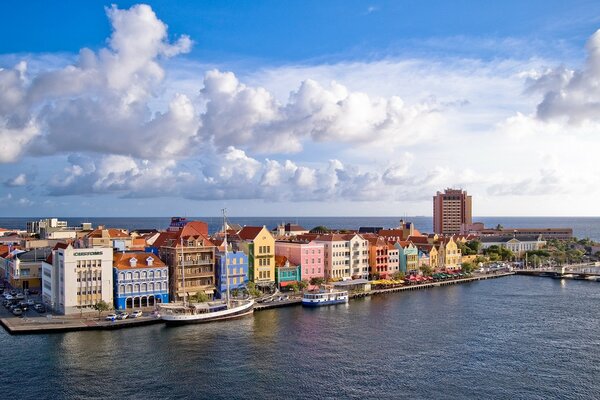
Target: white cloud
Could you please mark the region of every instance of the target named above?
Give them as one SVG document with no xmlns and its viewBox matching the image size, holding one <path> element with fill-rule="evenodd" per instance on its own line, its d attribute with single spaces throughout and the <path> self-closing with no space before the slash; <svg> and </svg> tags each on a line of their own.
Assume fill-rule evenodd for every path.
<svg viewBox="0 0 600 400">
<path fill-rule="evenodd" d="M 13 178 L 9 179 L 4 182 L 4 185 L 8 187 L 18 187 L 25 186 L 27 183 L 27 175 L 23 173 L 19 174 Z"/>
</svg>

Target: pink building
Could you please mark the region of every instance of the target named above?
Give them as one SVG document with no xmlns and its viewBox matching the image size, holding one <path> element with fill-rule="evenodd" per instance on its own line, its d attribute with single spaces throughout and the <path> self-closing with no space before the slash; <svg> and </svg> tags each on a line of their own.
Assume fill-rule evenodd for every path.
<svg viewBox="0 0 600 400">
<path fill-rule="evenodd" d="M 290 262 L 301 266 L 301 279 L 309 281 L 313 278 L 324 278 L 324 245 L 321 243 L 292 240 L 279 240 L 275 242 L 275 256 L 286 256 Z"/>
</svg>

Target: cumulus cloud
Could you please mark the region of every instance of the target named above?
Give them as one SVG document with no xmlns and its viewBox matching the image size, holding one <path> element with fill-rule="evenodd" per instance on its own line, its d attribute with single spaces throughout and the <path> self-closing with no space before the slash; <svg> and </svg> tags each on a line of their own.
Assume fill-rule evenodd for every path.
<svg viewBox="0 0 600 400">
<path fill-rule="evenodd" d="M 366 93 L 349 91 L 345 86 L 335 82 L 326 87 L 311 79 L 304 80 L 297 89 L 290 92 L 287 102 L 281 103 L 268 91 L 261 87 L 250 87 L 240 82 L 233 73 L 211 70 L 205 76 L 202 97 L 206 104 L 206 110 L 202 115 L 202 136 L 222 147 L 233 145 L 261 153 L 286 153 L 297 152 L 303 149 L 302 141 L 349 143 L 364 143 L 385 142 L 408 145 L 430 138 L 439 121 L 438 106 L 427 103 L 408 105 L 397 96 L 386 98 L 370 96 Z"/>
<path fill-rule="evenodd" d="M 556 119 L 564 119 L 572 124 L 579 124 L 585 121 L 599 121 L 600 101 L 600 30 L 597 30 L 589 39 L 586 45 L 587 59 L 581 70 L 571 70 L 563 66 L 548 70 L 536 77 L 531 78 L 528 89 L 529 92 L 542 94 L 543 100 L 537 105 L 536 117 L 544 121 Z"/>
<path fill-rule="evenodd" d="M 25 186 L 27 183 L 27 178 L 26 174 L 22 173 L 20 174 L 19 174 L 13 178 L 9 179 L 4 182 L 4 185 L 8 187 L 18 187 Z"/>
<path fill-rule="evenodd" d="M 192 103 L 185 95 L 175 95 L 164 112 L 153 112 L 149 104 L 156 99 L 165 74 L 158 60 L 190 51 L 191 44 L 189 37 L 183 36 L 171 44 L 168 39 L 167 28 L 148 5 L 136 5 L 128 9 L 108 8 L 107 13 L 113 29 L 107 48 L 95 52 L 82 48 L 76 63 L 59 69 L 40 72 L 29 80 L 26 73 L 26 64 L 20 62 L 14 69 L 0 70 L 0 151 L 0 162 L 16 161 L 25 153 L 50 154 L 63 152 L 84 151 L 111 154 L 131 155 L 142 158 L 172 158 L 188 152 L 199 125 Z"/>
</svg>

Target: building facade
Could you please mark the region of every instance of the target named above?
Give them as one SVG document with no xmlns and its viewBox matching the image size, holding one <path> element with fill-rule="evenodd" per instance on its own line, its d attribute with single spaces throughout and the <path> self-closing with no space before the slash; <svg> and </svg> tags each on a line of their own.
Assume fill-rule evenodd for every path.
<svg viewBox="0 0 600 400">
<path fill-rule="evenodd" d="M 301 267 L 301 271 L 302 279 L 309 281 L 314 278 L 325 278 L 325 269 L 324 260 L 325 252 L 323 243 L 319 243 L 312 241 L 279 240 L 275 242 L 275 256 L 285 256 L 292 263 Z"/>
<path fill-rule="evenodd" d="M 300 266 L 290 262 L 285 256 L 275 256 L 276 285 L 280 290 L 290 285 L 299 283 L 303 278 L 301 275 L 301 270 Z"/>
<path fill-rule="evenodd" d="M 448 188 L 443 193 L 438 191 L 433 198 L 433 228 L 435 233 L 447 235 L 457 234 L 461 233 L 463 226 L 472 224 L 472 197 L 467 194 L 467 192 L 459 189 L 452 189 Z"/>
<path fill-rule="evenodd" d="M 254 282 L 260 288 L 274 287 L 275 283 L 275 239 L 265 226 L 261 227 L 246 226 L 235 236 L 231 238 L 232 242 L 237 240 L 238 245 L 243 245 L 242 249 L 246 248 L 248 256 L 249 276 L 250 281 Z"/>
<path fill-rule="evenodd" d="M 522 235 L 517 237 L 497 236 L 483 236 L 478 239 L 482 244 L 482 248 L 486 249 L 492 246 L 496 246 L 508 249 L 513 252 L 516 256 L 521 257 L 528 251 L 540 250 L 546 245 L 546 241 L 542 240 L 541 235 Z"/>
<path fill-rule="evenodd" d="M 229 285 L 230 291 L 244 289 L 247 285 L 249 281 L 248 270 L 248 256 L 242 251 L 235 251 L 232 249 L 227 252 L 227 264 L 229 271 Z M 224 251 L 219 251 L 216 255 L 216 281 L 217 293 L 219 298 L 224 298 L 227 290 L 227 271 L 224 267 L 225 261 L 225 255 Z"/>
<path fill-rule="evenodd" d="M 62 314 L 71 314 L 92 311 L 95 304 L 102 300 L 109 305 L 113 305 L 113 248 L 75 248 L 70 245 L 57 245 L 42 266 L 42 298 L 44 303 L 56 312 Z"/>
<path fill-rule="evenodd" d="M 406 274 L 417 273 L 419 268 L 418 259 L 418 250 L 416 246 L 411 242 L 402 241 L 404 242 L 397 242 L 395 246 L 399 251 L 400 271 Z"/>
<path fill-rule="evenodd" d="M 122 310 L 139 307 L 144 307 L 153 306 L 159 303 L 169 303 L 168 268 L 157 256 L 151 253 L 139 252 L 131 252 L 125 253 L 117 252 L 114 256 L 113 278 L 114 282 L 114 299 L 115 309 Z"/>
<path fill-rule="evenodd" d="M 42 278 L 42 264 L 52 251 L 52 248 L 41 248 L 32 250 L 19 252 L 15 252 L 13 256 L 7 259 L 7 275 L 6 279 L 11 288 L 30 289 L 40 290 L 42 285 L 41 276 Z"/>
</svg>

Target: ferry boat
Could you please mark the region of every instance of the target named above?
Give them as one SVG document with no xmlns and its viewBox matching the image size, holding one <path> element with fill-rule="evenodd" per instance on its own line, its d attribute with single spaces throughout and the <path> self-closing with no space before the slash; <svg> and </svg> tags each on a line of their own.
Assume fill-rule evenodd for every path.
<svg viewBox="0 0 600 400">
<path fill-rule="evenodd" d="M 253 313 L 254 309 L 254 299 L 234 300 L 230 300 L 229 279 L 229 269 L 225 261 L 227 288 L 226 297 L 226 301 L 218 301 L 198 303 L 188 303 L 184 294 L 183 302 L 177 303 L 167 303 L 159 305 L 159 318 L 163 320 L 167 325 L 179 325 L 195 323 L 203 323 L 215 321 L 242 317 Z M 225 213 L 225 209 L 223 209 L 224 233 L 224 261 L 227 260 L 227 228 Z M 182 280 L 184 283 L 184 269 L 183 242 L 182 245 Z"/>
<path fill-rule="evenodd" d="M 316 307 L 337 304 L 342 304 L 348 302 L 348 292 L 346 291 L 322 290 L 317 292 L 305 292 L 302 299 L 302 305 L 309 307 Z"/>
</svg>

